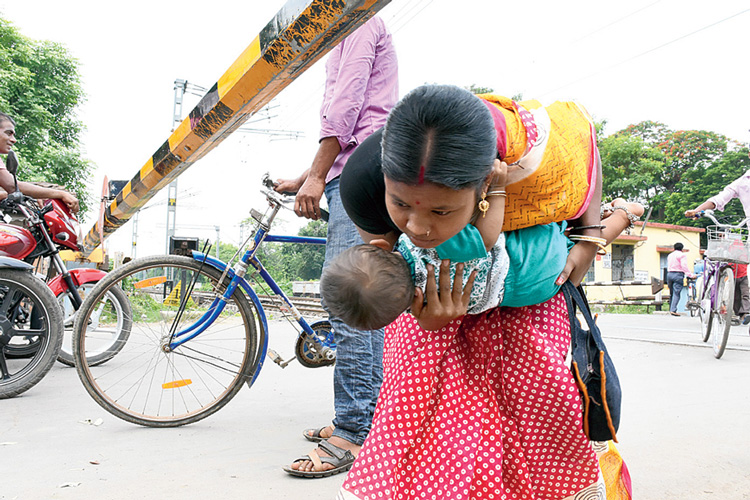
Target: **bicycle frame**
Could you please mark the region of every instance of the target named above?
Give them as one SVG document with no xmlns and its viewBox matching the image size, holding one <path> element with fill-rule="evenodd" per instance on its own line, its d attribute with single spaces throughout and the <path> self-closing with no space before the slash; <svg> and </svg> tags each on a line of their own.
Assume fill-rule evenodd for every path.
<svg viewBox="0 0 750 500">
<path fill-rule="evenodd" d="M 731 265 L 727 262 L 714 260 L 706 257 L 703 272 L 704 286 L 705 288 L 708 279 L 712 276 L 720 276 L 722 270 Z M 737 225 L 725 224 L 720 223 L 713 215 L 713 210 L 704 210 L 699 214 L 710 219 L 717 227 L 729 229 L 740 229 L 750 227 L 750 218 L 746 218 Z M 719 282 L 718 278 L 712 283 L 711 296 L 711 307 L 714 308 L 717 302 L 718 286 Z"/>
<path fill-rule="evenodd" d="M 285 242 L 315 244 L 325 244 L 326 238 L 313 237 L 272 235 L 268 234 L 270 226 L 281 207 L 281 201 L 270 193 L 265 193 L 271 206 L 271 212 L 263 219 L 261 215 L 253 212 L 253 217 L 259 222 L 248 249 L 237 263 L 232 267 L 220 260 L 200 252 L 192 252 L 192 257 L 203 265 L 212 267 L 222 272 L 221 284 L 228 277 L 229 282 L 221 296 L 217 296 L 204 314 L 190 326 L 177 332 L 173 332 L 165 349 L 173 350 L 201 334 L 219 317 L 233 293 L 240 287 L 252 301 L 258 311 L 266 334 L 261 348 L 259 365 L 248 385 L 252 385 L 261 371 L 268 350 L 269 330 L 266 315 L 258 295 L 244 278 L 250 265 L 277 296 L 283 301 L 310 341 L 325 355 L 334 353 L 320 342 L 314 331 L 291 301 L 270 275 L 255 255 L 263 242 Z M 183 301 L 188 297 L 190 293 L 185 293 Z M 179 321 L 179 314 L 174 324 Z M 179 310 L 184 308 L 184 302 Z M 189 289 L 193 287 L 193 282 Z"/>
<path fill-rule="evenodd" d="M 710 297 L 712 310 L 717 302 L 718 288 L 719 283 L 718 276 L 720 276 L 722 270 L 731 265 L 725 262 L 715 261 L 705 258 L 704 269 L 702 274 L 704 286 L 705 287 L 711 277 L 717 277 L 711 284 L 711 293 Z"/>
</svg>

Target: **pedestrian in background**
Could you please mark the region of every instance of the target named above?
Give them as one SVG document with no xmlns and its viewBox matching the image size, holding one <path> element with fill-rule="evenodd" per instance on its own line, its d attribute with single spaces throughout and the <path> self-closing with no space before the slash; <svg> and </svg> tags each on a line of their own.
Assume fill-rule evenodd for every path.
<svg viewBox="0 0 750 500">
<path fill-rule="evenodd" d="M 670 293 L 670 314 L 674 316 L 681 316 L 677 310 L 682 290 L 684 287 L 684 281 L 686 276 L 693 278 L 696 276 L 688 269 L 684 246 L 681 242 L 676 242 L 673 247 L 675 249 L 668 255 L 667 264 L 667 280 Z"/>
</svg>

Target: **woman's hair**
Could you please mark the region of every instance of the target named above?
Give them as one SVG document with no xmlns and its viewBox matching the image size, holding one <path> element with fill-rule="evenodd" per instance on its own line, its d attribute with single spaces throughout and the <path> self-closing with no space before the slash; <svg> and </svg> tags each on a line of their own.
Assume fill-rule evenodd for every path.
<svg viewBox="0 0 750 500">
<path fill-rule="evenodd" d="M 342 252 L 325 267 L 322 274 L 320 284 L 321 295 L 329 312 L 351 327 L 364 330 L 371 330 L 381 328 L 391 323 L 411 305 L 414 294 L 414 286 L 408 266 L 402 256 L 371 245 L 357 245 Z"/>
<path fill-rule="evenodd" d="M 470 187 L 479 190 L 492 169 L 494 161 L 497 157 L 497 139 L 493 119 L 487 106 L 472 93 L 459 87 L 443 85 L 424 85 L 410 92 L 396 105 L 389 115 L 384 129 L 382 143 L 382 166 L 384 175 L 393 181 L 416 185 L 426 181 L 458 190 Z"/>
<path fill-rule="evenodd" d="M 2 123 L 4 121 L 9 121 L 15 128 L 16 124 L 12 117 L 2 112 L 0 112 L 0 123 Z"/>
</svg>

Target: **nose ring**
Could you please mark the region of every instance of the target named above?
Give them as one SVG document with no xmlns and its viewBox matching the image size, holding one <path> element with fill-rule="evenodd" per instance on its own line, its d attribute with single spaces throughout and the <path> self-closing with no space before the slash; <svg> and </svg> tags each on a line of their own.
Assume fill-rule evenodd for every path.
<svg viewBox="0 0 750 500">
<path fill-rule="evenodd" d="M 430 232 L 429 228 L 426 232 L 426 236 L 429 237 L 430 233 Z"/>
</svg>

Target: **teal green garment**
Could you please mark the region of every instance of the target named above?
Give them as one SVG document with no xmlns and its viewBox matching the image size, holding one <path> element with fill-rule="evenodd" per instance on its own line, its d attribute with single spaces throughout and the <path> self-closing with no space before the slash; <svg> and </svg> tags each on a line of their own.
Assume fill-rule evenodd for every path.
<svg viewBox="0 0 750 500">
<path fill-rule="evenodd" d="M 505 283 L 505 292 L 501 306 L 514 307 L 522 307 L 542 303 L 552 298 L 561 288 L 554 283 L 564 268 L 569 251 L 573 244 L 563 233 L 567 223 L 560 224 L 552 223 L 506 232 L 506 247 L 510 263 Z"/>
<path fill-rule="evenodd" d="M 471 261 L 470 260 L 487 257 L 487 252 L 481 235 L 475 226 L 468 224 L 463 230 L 451 238 L 435 248 L 439 259 L 445 259 L 450 260 L 452 264 Z M 415 280 L 416 276 L 416 265 L 415 258 L 407 243 L 399 241 L 395 248 L 404 258 L 410 270 L 412 279 Z"/>
<path fill-rule="evenodd" d="M 487 253 L 483 239 L 478 229 L 471 224 L 467 224 L 459 233 L 435 248 L 440 259 L 445 260 L 449 260 L 453 263 L 467 262 L 471 260 L 486 257 Z"/>
</svg>

